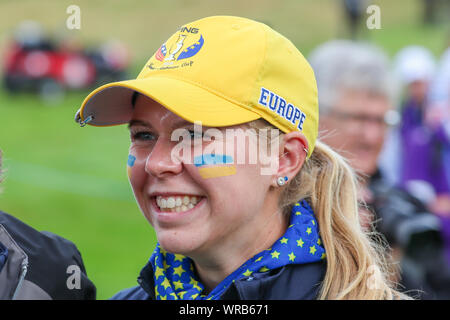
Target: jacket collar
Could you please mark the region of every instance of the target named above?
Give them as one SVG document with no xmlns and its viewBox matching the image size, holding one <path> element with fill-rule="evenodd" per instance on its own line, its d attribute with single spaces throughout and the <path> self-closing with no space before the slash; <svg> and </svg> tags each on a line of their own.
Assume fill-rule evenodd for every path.
<svg viewBox="0 0 450 320">
<path fill-rule="evenodd" d="M 151 262 L 149 261 L 144 267 L 141 271 L 137 281 L 144 291 L 149 295 L 151 300 L 155 300 L 154 284 L 153 269 Z"/>
<path fill-rule="evenodd" d="M 248 277 L 243 277 L 235 281 L 224 293 L 221 297 L 221 300 L 309 300 L 316 299 L 319 293 L 321 283 L 325 275 L 326 269 L 326 260 L 322 260 L 314 263 L 295 265 L 288 265 L 271 271 L 260 273 L 254 273 Z M 154 289 L 153 268 L 149 261 L 141 271 L 138 278 L 138 282 L 143 290 L 149 294 L 151 300 L 155 299 Z"/>
</svg>

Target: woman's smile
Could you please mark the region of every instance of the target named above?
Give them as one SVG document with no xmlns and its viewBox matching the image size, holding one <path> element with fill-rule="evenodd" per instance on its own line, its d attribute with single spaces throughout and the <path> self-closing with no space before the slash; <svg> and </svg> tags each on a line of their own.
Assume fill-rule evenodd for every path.
<svg viewBox="0 0 450 320">
<path fill-rule="evenodd" d="M 171 194 L 166 193 L 162 194 L 156 194 L 150 197 L 151 207 L 151 213 L 160 225 L 162 223 L 168 224 L 180 222 L 179 223 L 183 222 L 186 216 L 191 216 L 200 211 L 207 197 L 197 195 L 177 194 Z"/>
<path fill-rule="evenodd" d="M 197 203 L 199 203 L 202 197 L 184 195 L 170 196 L 159 195 L 155 197 L 157 205 L 161 211 L 166 212 L 184 212 L 195 207 Z"/>
</svg>

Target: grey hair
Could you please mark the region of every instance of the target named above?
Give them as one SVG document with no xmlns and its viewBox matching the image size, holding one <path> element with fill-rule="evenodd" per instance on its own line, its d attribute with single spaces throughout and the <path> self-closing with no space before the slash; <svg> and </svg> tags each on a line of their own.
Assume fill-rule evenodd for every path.
<svg viewBox="0 0 450 320">
<path fill-rule="evenodd" d="M 322 44 L 313 51 L 308 59 L 314 71 L 317 83 L 320 112 L 324 114 L 330 110 L 339 98 L 339 94 L 344 90 L 364 91 L 381 96 L 386 97 L 392 105 L 396 105 L 397 93 L 397 82 L 390 70 L 390 65 L 388 57 L 378 47 L 365 43 L 353 42 L 349 40 L 334 40 Z"/>
</svg>

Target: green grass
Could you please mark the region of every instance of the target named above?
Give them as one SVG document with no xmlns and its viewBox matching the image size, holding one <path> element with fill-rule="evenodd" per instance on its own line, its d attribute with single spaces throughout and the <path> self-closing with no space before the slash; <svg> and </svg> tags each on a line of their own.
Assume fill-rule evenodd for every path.
<svg viewBox="0 0 450 320">
<path fill-rule="evenodd" d="M 303 53 L 307 54 L 317 45 L 332 38 L 348 37 L 347 28 L 341 6 L 342 0 L 164 0 L 122 0 L 98 1 L 79 0 L 75 2 L 71 0 L 43 0 L 39 1 L 29 0 L 0 0 L 0 51 L 4 46 L 9 35 L 21 20 L 30 19 L 38 21 L 55 37 L 70 37 L 88 45 L 94 45 L 110 39 L 120 39 L 129 47 L 136 65 L 144 63 L 173 32 L 183 24 L 209 15 L 236 15 L 258 20 L 266 23 L 293 41 Z M 423 27 L 421 12 L 423 0 L 374 0 L 370 2 L 379 6 L 381 15 L 381 30 L 366 30 L 365 38 L 380 45 L 391 54 L 407 44 L 424 44 L 436 54 L 440 54 L 448 43 L 449 23 L 430 27 Z M 65 27 L 68 16 L 65 8 L 76 3 L 81 9 L 81 30 L 69 30 Z M 365 20 L 361 25 L 365 28 Z"/>
<path fill-rule="evenodd" d="M 128 151 L 128 134 L 125 126 L 105 128 L 79 127 L 73 120 L 75 113 L 87 92 L 72 93 L 56 105 L 46 105 L 33 95 L 10 96 L 0 90 L 0 147 L 3 151 L 6 179 L 2 185 L 3 192 L 0 196 L 0 209 L 16 216 L 40 230 L 48 230 L 59 234 L 75 242 L 82 253 L 89 275 L 98 287 L 98 299 L 108 298 L 119 290 L 136 284 L 136 277 L 152 252 L 155 242 L 153 230 L 138 209 L 127 181 L 126 166 Z M 0 51 L 4 48 L 11 31 L 22 19 L 35 19 L 55 35 L 65 35 L 73 37 L 85 44 L 92 45 L 117 37 L 128 46 L 133 55 L 132 75 L 137 74 L 141 66 L 172 33 L 182 24 L 205 16 L 221 14 L 242 16 L 265 22 L 293 41 L 306 56 L 319 44 L 330 39 L 346 37 L 347 33 L 339 1 L 333 0 L 220 0 L 197 1 L 193 0 L 127 1 L 76 1 L 82 13 L 81 31 L 68 31 L 65 27 L 67 5 L 75 3 L 71 0 L 51 1 L 0 1 Z M 403 45 L 420 44 L 429 48 L 437 57 L 441 54 L 447 41 L 448 25 L 422 26 L 419 0 L 378 0 L 372 2 L 380 6 L 382 30 L 365 30 L 365 39 L 379 45 L 392 57 Z"/>
<path fill-rule="evenodd" d="M 83 256 L 89 276 L 97 284 L 99 298 L 107 298 L 122 288 L 135 285 L 138 273 L 150 255 L 155 243 L 154 233 L 136 205 L 127 180 L 126 169 L 128 135 L 124 126 L 101 129 L 88 127 L 81 128 L 73 121 L 74 113 L 83 96 L 82 94 L 71 94 L 61 105 L 47 106 L 33 96 L 27 95 L 12 97 L 0 92 L 0 144 L 4 157 L 5 180 L 2 186 L 4 191 L 0 196 L 0 208 L 21 219 L 39 230 L 48 230 L 59 234 L 75 242 Z"/>
</svg>

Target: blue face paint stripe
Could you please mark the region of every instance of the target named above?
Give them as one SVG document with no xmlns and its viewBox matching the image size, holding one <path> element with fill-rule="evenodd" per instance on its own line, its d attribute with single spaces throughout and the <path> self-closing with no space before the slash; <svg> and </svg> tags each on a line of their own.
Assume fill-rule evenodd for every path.
<svg viewBox="0 0 450 320">
<path fill-rule="evenodd" d="M 233 159 L 231 156 L 227 155 L 208 154 L 204 155 L 201 155 L 194 158 L 194 163 L 196 167 L 207 165 L 229 164 L 233 164 Z"/>
<path fill-rule="evenodd" d="M 136 159 L 136 157 L 130 154 L 129 156 L 128 154 L 128 158 L 127 165 L 131 167 L 135 165 L 134 164 Z"/>
</svg>

